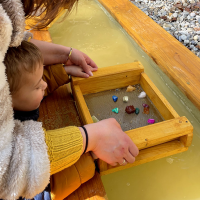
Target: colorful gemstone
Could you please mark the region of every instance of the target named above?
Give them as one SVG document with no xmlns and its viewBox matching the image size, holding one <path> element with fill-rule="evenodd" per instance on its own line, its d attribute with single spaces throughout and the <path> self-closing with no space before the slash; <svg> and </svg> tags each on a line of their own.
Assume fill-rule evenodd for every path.
<svg viewBox="0 0 200 200">
<path fill-rule="evenodd" d="M 113 110 L 112 108 L 112 112 L 117 113 L 119 112 L 119 109 L 118 108 L 114 108 Z"/>
<path fill-rule="evenodd" d="M 128 96 L 124 96 L 123 99 L 124 102 L 128 102 Z"/>
<path fill-rule="evenodd" d="M 146 97 L 146 93 L 144 91 L 140 93 L 138 97 L 139 98 L 145 98 Z"/>
<path fill-rule="evenodd" d="M 149 108 L 149 105 L 148 104 L 144 104 L 143 102 L 142 106 L 145 107 Z"/>
<path fill-rule="evenodd" d="M 135 111 L 135 109 L 133 105 L 129 105 L 131 106 L 127 106 L 125 110 L 128 114 L 134 113 Z"/>
<path fill-rule="evenodd" d="M 137 114 L 138 115 L 140 111 L 140 109 L 138 108 L 135 109 L 135 114 Z"/>
<path fill-rule="evenodd" d="M 114 95 L 113 94 L 112 98 L 115 103 L 118 99 L 118 97 Z"/>
<path fill-rule="evenodd" d="M 131 92 L 135 90 L 136 88 L 130 85 L 129 85 L 126 90 L 126 92 Z"/>
<path fill-rule="evenodd" d="M 99 122 L 99 121 L 96 117 L 96 115 L 95 117 L 93 114 L 92 119 L 94 123 Z"/>
<path fill-rule="evenodd" d="M 143 113 L 145 114 L 149 114 L 149 107 L 144 107 Z"/>
<path fill-rule="evenodd" d="M 148 121 L 146 121 L 150 124 L 154 124 L 155 123 L 155 119 L 148 119 Z"/>
</svg>

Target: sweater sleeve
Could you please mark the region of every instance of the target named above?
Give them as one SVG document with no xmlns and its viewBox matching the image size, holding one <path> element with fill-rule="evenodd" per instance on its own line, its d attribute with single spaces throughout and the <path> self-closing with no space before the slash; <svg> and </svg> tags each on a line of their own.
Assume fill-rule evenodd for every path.
<svg viewBox="0 0 200 200">
<path fill-rule="evenodd" d="M 50 163 L 50 171 L 51 175 L 56 173 L 74 164 L 80 157 L 82 153 L 83 145 L 83 140 L 82 135 L 78 127 L 72 126 L 67 127 L 53 130 L 48 130 L 48 131 L 44 129 L 46 143 L 48 147 L 48 152 Z"/>
<path fill-rule="evenodd" d="M 47 84 L 48 85 L 46 90 L 45 91 L 45 96 L 46 96 L 54 91 L 59 87 L 69 82 L 69 78 L 67 73 L 66 73 L 62 64 L 55 64 L 57 65 L 53 65 L 45 66 L 44 68 L 43 79 Z"/>
</svg>

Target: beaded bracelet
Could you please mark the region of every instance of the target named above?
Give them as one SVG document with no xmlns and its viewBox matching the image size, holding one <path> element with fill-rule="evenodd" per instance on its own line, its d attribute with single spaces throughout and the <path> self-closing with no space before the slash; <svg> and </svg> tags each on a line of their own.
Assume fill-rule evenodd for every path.
<svg viewBox="0 0 200 200">
<path fill-rule="evenodd" d="M 81 126 L 83 129 L 85 133 L 86 139 L 85 149 L 83 153 L 83 155 L 86 151 L 88 146 L 88 134 L 86 128 L 83 126 Z"/>
</svg>

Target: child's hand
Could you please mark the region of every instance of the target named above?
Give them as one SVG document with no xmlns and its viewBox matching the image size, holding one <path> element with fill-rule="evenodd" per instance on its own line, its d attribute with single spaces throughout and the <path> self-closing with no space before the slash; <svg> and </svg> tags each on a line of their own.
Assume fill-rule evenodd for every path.
<svg viewBox="0 0 200 200">
<path fill-rule="evenodd" d="M 89 75 L 85 73 L 81 67 L 73 65 L 68 66 L 64 65 L 64 68 L 67 74 L 69 74 L 73 76 L 85 78 L 88 78 L 89 76 Z M 93 68 L 90 66 L 88 66 L 89 70 L 91 71 L 95 71 L 98 69 Z"/>
</svg>

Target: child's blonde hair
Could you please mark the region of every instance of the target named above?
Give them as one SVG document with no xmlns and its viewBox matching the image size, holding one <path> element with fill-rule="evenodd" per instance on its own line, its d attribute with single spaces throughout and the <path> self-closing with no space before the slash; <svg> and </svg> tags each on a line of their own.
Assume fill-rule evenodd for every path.
<svg viewBox="0 0 200 200">
<path fill-rule="evenodd" d="M 7 52 L 4 61 L 4 63 L 6 67 L 6 72 L 11 94 L 12 94 L 19 90 L 20 87 L 22 83 L 21 82 L 21 77 L 24 72 L 26 72 L 33 73 L 36 69 L 39 66 L 36 64 L 43 64 L 43 58 L 42 54 L 38 48 L 33 44 L 29 42 L 25 41 L 22 41 L 21 45 L 17 47 L 10 47 Z"/>
</svg>

